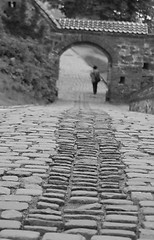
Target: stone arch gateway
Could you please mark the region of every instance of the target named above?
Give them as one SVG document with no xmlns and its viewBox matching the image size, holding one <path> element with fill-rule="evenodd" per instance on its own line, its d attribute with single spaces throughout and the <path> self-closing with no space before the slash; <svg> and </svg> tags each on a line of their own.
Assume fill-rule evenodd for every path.
<svg viewBox="0 0 154 240">
<path fill-rule="evenodd" d="M 107 72 L 108 70 L 107 79 L 107 84 L 109 85 L 111 81 L 111 77 L 112 65 L 117 61 L 116 57 L 116 53 L 115 53 L 113 48 L 106 43 L 105 42 L 101 42 L 101 38 L 99 39 L 100 38 L 95 39 L 93 35 L 86 35 L 86 36 L 81 34 L 81 35 L 72 36 L 70 35 L 66 35 L 65 40 L 60 42 L 61 43 L 57 43 L 53 49 L 53 52 L 55 52 L 57 56 L 58 62 L 59 65 L 59 59 L 62 54 L 67 50 L 73 46 L 84 45 L 84 44 L 98 48 L 101 52 L 105 54 L 105 55 L 108 60 L 108 67 Z"/>
<path fill-rule="evenodd" d="M 109 62 L 108 77 L 107 81 L 108 83 L 108 88 L 107 97 L 110 101 L 117 102 L 127 102 L 132 93 L 140 89 L 143 81 L 148 83 L 149 78 L 151 82 L 151 75 L 153 75 L 154 64 L 154 59 L 152 59 L 152 54 L 151 49 L 154 48 L 152 41 L 153 37 L 151 36 L 145 36 L 145 34 L 138 35 L 120 34 L 112 34 L 110 33 L 106 34 L 94 33 L 96 34 L 90 33 L 84 32 L 84 33 L 73 31 L 66 31 L 54 33 L 53 32 L 55 40 L 51 42 L 52 46 L 52 53 L 57 61 L 59 67 L 59 61 L 61 54 L 73 45 L 87 43 L 87 44 L 95 46 L 104 52 L 108 58 Z M 144 62 L 150 62 L 150 69 L 144 69 Z"/>
<path fill-rule="evenodd" d="M 59 43 L 56 45 L 55 46 L 53 50 L 59 54 L 57 55 L 61 55 L 61 54 L 72 46 L 74 45 L 85 44 L 91 45 L 96 47 L 105 53 L 108 58 L 111 65 L 112 65 L 112 62 L 114 62 L 117 60 L 116 57 L 117 56 L 115 51 L 114 50 L 111 45 L 110 45 L 104 41 L 102 41 L 101 37 L 99 38 L 98 36 L 97 39 L 94 35 L 86 34 L 88 35 L 83 34 L 79 34 L 75 36 L 70 35 L 66 35 L 64 40 Z"/>
</svg>

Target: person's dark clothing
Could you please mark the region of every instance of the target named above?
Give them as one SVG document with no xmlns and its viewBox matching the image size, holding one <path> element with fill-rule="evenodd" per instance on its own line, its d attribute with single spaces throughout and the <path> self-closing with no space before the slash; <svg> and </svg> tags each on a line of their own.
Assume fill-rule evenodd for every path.
<svg viewBox="0 0 154 240">
<path fill-rule="evenodd" d="M 96 94 L 97 94 L 97 86 L 98 82 L 94 82 L 92 83 L 93 87 L 93 93 Z"/>
<path fill-rule="evenodd" d="M 90 75 L 91 77 L 93 88 L 93 93 L 96 94 L 97 94 L 97 87 L 98 83 L 100 80 L 100 74 L 98 70 L 99 69 L 93 69 L 93 70 Z"/>
</svg>

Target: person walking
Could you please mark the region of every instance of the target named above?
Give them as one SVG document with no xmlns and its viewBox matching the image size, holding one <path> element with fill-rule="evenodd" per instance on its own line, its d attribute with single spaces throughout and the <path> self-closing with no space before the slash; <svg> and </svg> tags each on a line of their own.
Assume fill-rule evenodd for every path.
<svg viewBox="0 0 154 240">
<path fill-rule="evenodd" d="M 97 93 L 97 89 L 98 81 L 99 83 L 101 79 L 100 78 L 100 73 L 97 67 L 98 66 L 93 66 L 93 69 L 91 73 L 90 73 L 93 89 L 93 94 L 96 95 Z"/>
</svg>

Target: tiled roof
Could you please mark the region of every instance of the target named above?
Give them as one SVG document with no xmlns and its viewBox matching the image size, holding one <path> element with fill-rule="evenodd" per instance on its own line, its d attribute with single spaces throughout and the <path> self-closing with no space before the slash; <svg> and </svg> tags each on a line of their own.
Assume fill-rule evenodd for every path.
<svg viewBox="0 0 154 240">
<path fill-rule="evenodd" d="M 139 34 L 148 34 L 148 26 L 147 24 L 131 22 L 117 21 L 110 21 L 92 20 L 81 20 L 77 19 L 61 18 L 62 19 L 57 19 L 57 20 L 61 26 L 62 29 L 79 30 L 91 31 L 102 32 L 120 33 Z"/>
<path fill-rule="evenodd" d="M 34 0 L 35 2 L 40 8 L 48 17 L 52 22 L 57 29 L 79 30 L 89 31 L 102 32 L 120 33 L 139 34 L 148 34 L 148 26 L 147 24 L 131 22 L 117 21 L 111 21 L 91 20 L 81 20 L 77 19 L 61 18 L 57 19 L 52 15 L 51 11 L 47 9 L 47 8 L 43 2 L 39 0 Z"/>
</svg>

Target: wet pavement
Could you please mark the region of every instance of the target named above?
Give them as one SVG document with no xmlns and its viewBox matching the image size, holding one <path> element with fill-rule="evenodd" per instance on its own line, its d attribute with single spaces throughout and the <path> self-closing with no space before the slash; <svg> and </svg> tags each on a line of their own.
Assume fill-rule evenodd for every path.
<svg viewBox="0 0 154 240">
<path fill-rule="evenodd" d="M 0 109 L 0 195 L 0 239 L 11 240 L 86 240 L 145 240 L 154 239 L 154 119 L 153 115 L 138 113 L 128 111 L 128 106 L 104 103 L 106 88 L 103 83 L 99 84 L 97 96 L 93 97 L 89 74 L 90 68 L 77 56 L 70 50 L 61 57 L 61 70 L 58 84 L 59 90 L 59 99 L 53 104 L 46 106 L 14 106 Z"/>
</svg>

